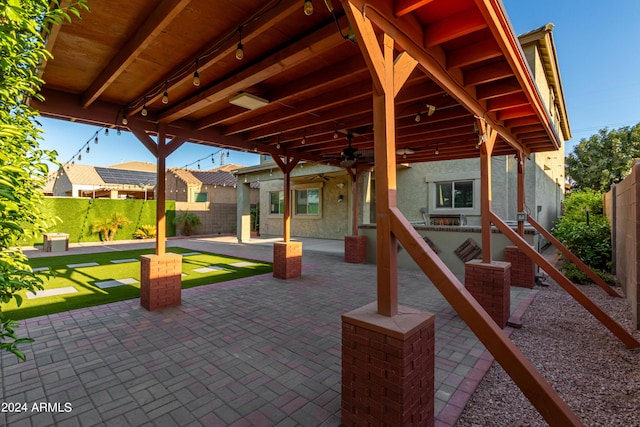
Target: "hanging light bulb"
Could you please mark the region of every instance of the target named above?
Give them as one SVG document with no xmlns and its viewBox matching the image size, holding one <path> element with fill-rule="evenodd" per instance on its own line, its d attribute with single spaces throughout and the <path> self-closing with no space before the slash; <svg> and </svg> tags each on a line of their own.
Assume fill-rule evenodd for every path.
<svg viewBox="0 0 640 427">
<path fill-rule="evenodd" d="M 80 161 L 82 160 L 82 156 L 81 153 L 79 153 L 77 158 L 79 162 Z"/>
<path fill-rule="evenodd" d="M 121 129 L 119 128 L 117 128 L 117 132 L 116 130 L 117 136 L 121 136 Z"/>
<path fill-rule="evenodd" d="M 436 145 L 435 154 L 436 156 L 439 155 L 438 144 L 437 142 Z"/>
<path fill-rule="evenodd" d="M 301 141 L 301 143 L 303 146 L 306 142 L 306 129 L 305 129 L 303 137 Z"/>
<path fill-rule="evenodd" d="M 87 144 L 86 153 L 89 154 L 90 152 L 90 148 Z"/>
<path fill-rule="evenodd" d="M 304 0 L 304 4 L 303 9 L 305 15 L 309 16 L 313 14 L 314 10 L 313 5 L 311 0 Z"/>
<path fill-rule="evenodd" d="M 128 120 L 126 115 L 123 115 L 122 122 L 123 125 L 127 125 L 128 124 Z"/>
<path fill-rule="evenodd" d="M 141 111 L 141 115 L 145 117 L 148 115 L 147 107 L 146 106 L 146 102 L 143 106 L 143 107 Z"/>
<path fill-rule="evenodd" d="M 104 134 L 107 138 L 109 134 L 109 129 L 107 128 L 105 128 L 104 133 Z"/>
<path fill-rule="evenodd" d="M 213 153 L 211 156 L 211 160 L 212 164 L 215 164 L 215 159 Z"/>
<path fill-rule="evenodd" d="M 279 142 L 276 144 L 276 148 L 279 149 L 280 149 L 281 146 Z"/>
<path fill-rule="evenodd" d="M 237 60 L 242 60 L 244 56 L 243 46 L 242 41 L 242 27 L 239 27 L 238 30 L 239 37 L 239 41 L 237 45 L 237 48 L 235 56 Z"/>
<path fill-rule="evenodd" d="M 167 85 L 168 87 L 167 81 L 165 81 L 165 89 L 162 98 L 162 103 L 164 104 L 168 104 L 169 100 L 168 95 Z"/>
<path fill-rule="evenodd" d="M 421 114 L 422 113 L 418 112 L 415 117 L 414 119 L 416 123 L 419 123 L 421 120 Z"/>
<path fill-rule="evenodd" d="M 228 158 L 230 154 L 228 150 L 226 153 L 226 157 Z"/>
<path fill-rule="evenodd" d="M 197 165 L 198 169 L 200 170 L 201 169 L 200 162 L 198 162 Z"/>
<path fill-rule="evenodd" d="M 96 134 L 96 137 L 94 139 L 94 144 L 98 144 L 99 142 L 98 136 Z"/>
<path fill-rule="evenodd" d="M 198 70 L 198 60 L 196 57 L 195 64 L 195 69 L 192 82 L 195 87 L 196 85 L 196 87 L 200 85 L 200 78 Z"/>
</svg>

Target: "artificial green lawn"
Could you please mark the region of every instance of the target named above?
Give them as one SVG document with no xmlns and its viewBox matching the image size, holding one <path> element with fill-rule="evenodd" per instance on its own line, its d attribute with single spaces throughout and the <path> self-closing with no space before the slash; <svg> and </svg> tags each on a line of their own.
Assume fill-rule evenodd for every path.
<svg viewBox="0 0 640 427">
<path fill-rule="evenodd" d="M 27 298 L 24 291 L 19 292 L 23 299 L 20 307 L 16 306 L 15 299 L 7 304 L 2 304 L 2 312 L 12 319 L 17 320 L 129 299 L 138 298 L 140 293 L 140 261 L 114 264 L 111 260 L 134 259 L 139 260 L 139 255 L 154 254 L 154 249 L 142 250 L 118 251 L 102 253 L 48 257 L 33 259 L 29 262 L 32 268 L 49 267 L 48 272 L 42 272 L 45 290 L 73 286 L 78 292 L 68 294 L 31 299 Z M 199 251 L 199 255 L 182 256 L 182 283 L 182 289 L 226 281 L 271 272 L 272 267 L 271 263 L 232 257 Z M 138 282 L 131 285 L 123 285 L 101 289 L 94 283 L 125 278 L 133 278 Z M 225 269 L 201 274 L 193 270 L 209 266 L 221 267 Z M 68 264 L 90 263 L 95 261 L 99 266 L 68 268 Z M 169 248 L 168 252 L 183 254 L 195 251 L 181 248 Z M 237 267 L 229 265 L 241 262 L 251 262 L 255 265 Z M 46 275 L 50 272 L 56 273 L 52 277 Z"/>
</svg>

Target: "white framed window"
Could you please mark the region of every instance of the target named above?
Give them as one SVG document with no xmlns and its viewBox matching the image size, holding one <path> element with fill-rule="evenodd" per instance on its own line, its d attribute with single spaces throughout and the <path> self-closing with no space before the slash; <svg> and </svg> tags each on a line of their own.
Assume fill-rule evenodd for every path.
<svg viewBox="0 0 640 427">
<path fill-rule="evenodd" d="M 462 181 L 451 181 L 435 182 L 435 188 L 436 192 L 435 197 L 435 209 L 441 209 L 464 208 L 474 208 L 474 195 L 473 180 L 464 180 Z"/>
<path fill-rule="evenodd" d="M 270 208 L 269 209 L 269 214 L 274 215 L 280 215 L 284 214 L 284 191 L 273 191 L 269 193 L 269 198 L 270 202 L 269 203 Z"/>
<path fill-rule="evenodd" d="M 295 189 L 295 214 L 299 215 L 320 216 L 320 188 L 308 188 L 306 189 Z"/>
</svg>

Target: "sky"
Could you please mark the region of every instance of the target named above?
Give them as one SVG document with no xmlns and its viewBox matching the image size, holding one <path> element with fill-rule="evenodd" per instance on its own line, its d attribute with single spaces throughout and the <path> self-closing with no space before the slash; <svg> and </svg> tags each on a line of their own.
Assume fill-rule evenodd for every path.
<svg viewBox="0 0 640 427">
<path fill-rule="evenodd" d="M 640 0 L 599 1 L 588 0 L 502 0 L 517 36 L 549 23 L 556 25 L 553 34 L 556 47 L 570 126 L 573 138 L 566 143 L 565 155 L 569 154 L 580 140 L 588 138 L 603 128 L 614 129 L 624 126 L 631 126 L 640 122 L 640 31 L 637 26 L 640 21 Z M 81 151 L 83 164 L 107 166 L 130 161 L 139 161 L 155 163 L 155 159 L 131 133 L 124 132 L 119 136 L 112 130 L 107 137 L 100 130 L 98 144 L 90 143 L 90 153 L 86 153 L 84 147 L 101 128 L 51 119 L 39 118 L 45 134 L 40 148 L 57 150 L 59 162 L 65 163 Z M 186 143 L 167 158 L 167 167 L 185 167 L 207 169 L 221 165 L 219 149 L 190 143 Z M 229 157 L 224 156 L 224 162 L 249 166 L 260 163 L 257 154 L 231 151 Z M 210 161 L 214 153 L 215 165 Z"/>
</svg>

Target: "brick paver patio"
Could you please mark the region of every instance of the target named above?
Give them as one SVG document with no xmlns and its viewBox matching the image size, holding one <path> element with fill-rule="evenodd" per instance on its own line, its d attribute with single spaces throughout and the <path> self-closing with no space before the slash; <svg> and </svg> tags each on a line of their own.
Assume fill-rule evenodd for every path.
<svg viewBox="0 0 640 427">
<path fill-rule="evenodd" d="M 340 418 L 341 314 L 376 300 L 376 271 L 374 265 L 345 263 L 339 250 L 315 250 L 311 240 L 304 249 L 302 278 L 285 281 L 273 278 L 270 274 L 184 290 L 180 306 L 151 313 L 143 308 L 137 299 L 21 321 L 20 336 L 26 333 L 37 341 L 21 347 L 29 360 L 20 363 L 13 355 L 0 354 L 2 374 L 1 402 L 16 404 L 27 412 L 0 412 L 0 425 L 15 426 L 238 426 L 339 426 Z M 402 270 L 399 275 L 401 304 L 436 313 L 436 426 L 453 425 L 468 399 L 493 359 L 421 272 Z M 270 261 L 273 251 L 269 244 L 234 245 L 219 239 L 190 239 L 169 243 L 183 247 Z M 536 291 L 513 287 L 511 308 L 521 314 Z M 131 245 L 76 248 L 81 251 L 131 249 Z M 330 243 L 321 240 L 315 247 L 322 248 Z M 32 410 L 43 402 L 49 406 Z"/>
</svg>

